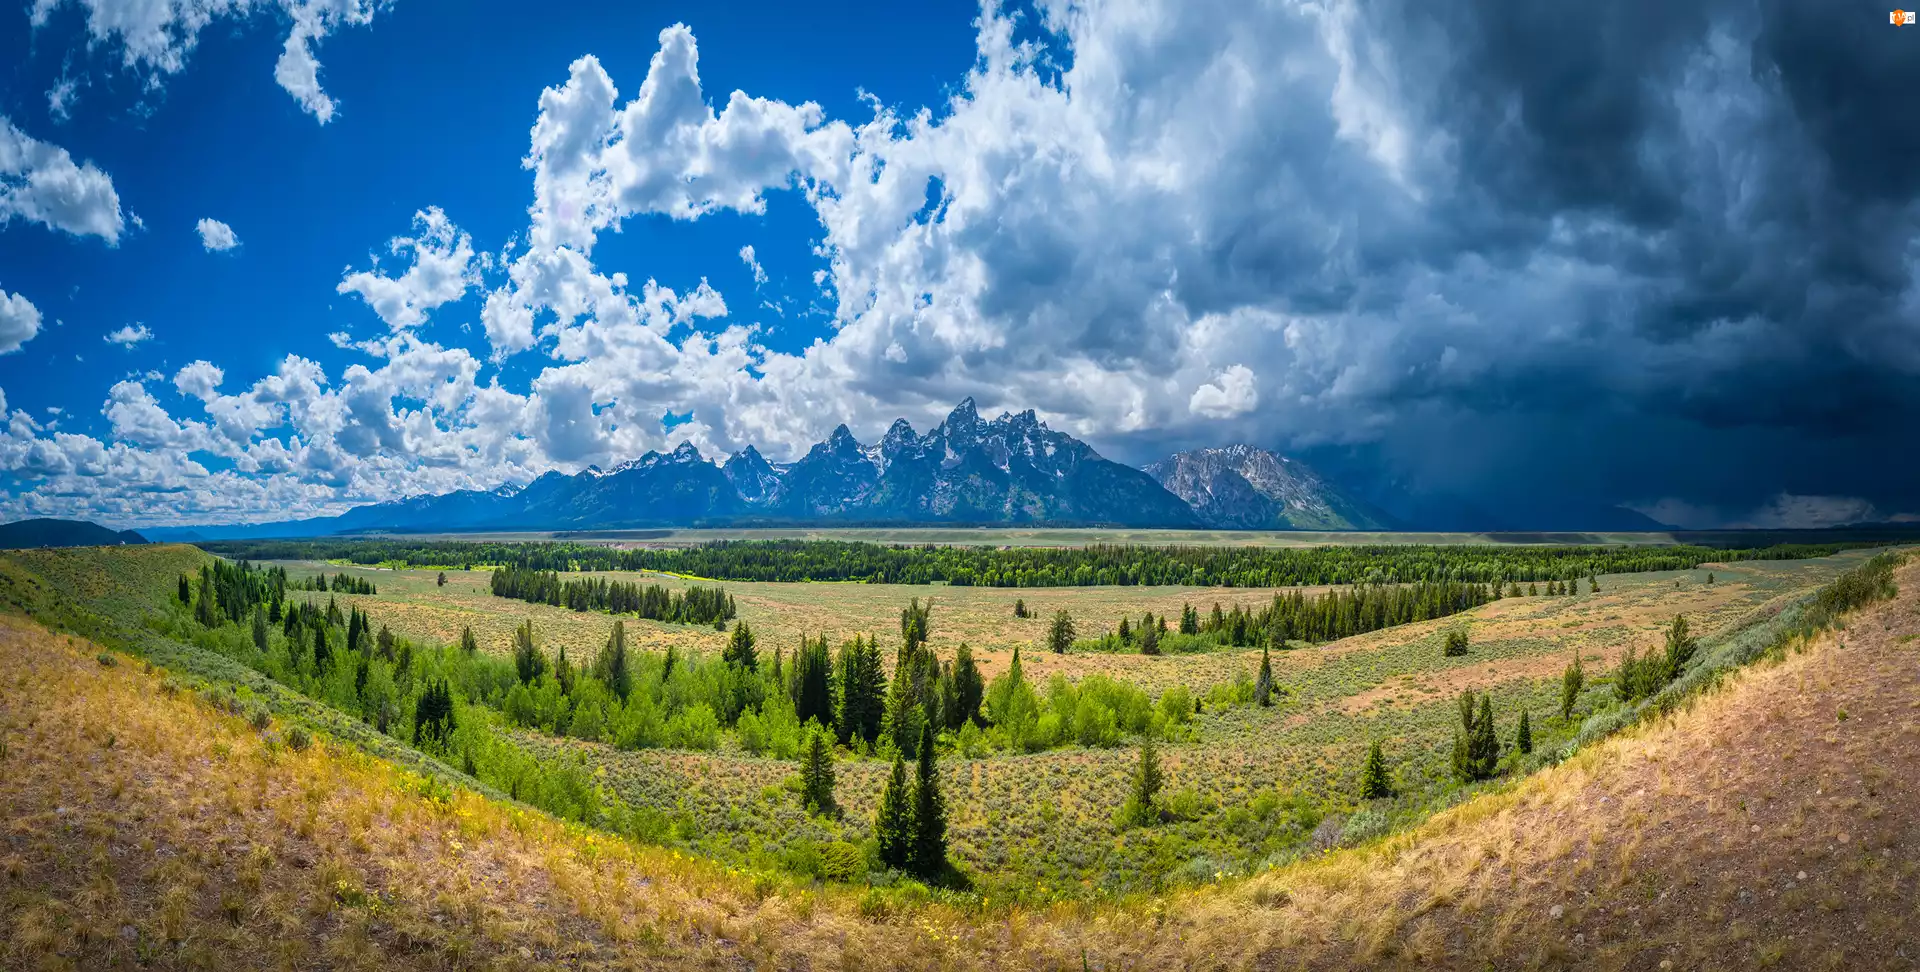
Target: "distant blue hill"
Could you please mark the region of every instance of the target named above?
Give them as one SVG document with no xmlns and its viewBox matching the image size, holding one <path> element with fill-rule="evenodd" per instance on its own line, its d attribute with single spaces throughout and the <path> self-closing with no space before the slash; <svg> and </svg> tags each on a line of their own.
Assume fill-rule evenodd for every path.
<svg viewBox="0 0 1920 972">
<path fill-rule="evenodd" d="M 0 524 L 0 549 L 16 549 L 46 547 L 100 546 L 128 544 L 142 544 L 148 542 L 141 534 L 133 531 L 116 531 L 88 521 L 45 518 L 35 518 Z"/>
</svg>

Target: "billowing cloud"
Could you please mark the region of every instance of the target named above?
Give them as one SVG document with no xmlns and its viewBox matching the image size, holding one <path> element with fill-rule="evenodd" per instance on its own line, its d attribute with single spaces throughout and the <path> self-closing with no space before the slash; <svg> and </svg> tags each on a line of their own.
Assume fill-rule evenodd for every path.
<svg viewBox="0 0 1920 972">
<path fill-rule="evenodd" d="M 42 320 L 39 310 L 23 296 L 0 290 L 0 355 L 17 351 L 28 341 L 34 338 L 39 332 Z M 0 400 L 0 415 L 5 413 L 4 402 Z"/>
<path fill-rule="evenodd" d="M 34 29 L 44 28 L 57 8 L 69 5 L 84 7 L 91 45 L 120 49 L 124 67 L 154 76 L 173 74 L 182 70 L 202 30 L 218 19 L 247 17 L 265 9 L 277 12 L 293 21 L 275 69 L 275 79 L 303 108 L 323 125 L 333 118 L 336 103 L 320 88 L 314 45 L 341 26 L 366 26 L 390 0 L 145 0 L 34 0 L 29 14 Z"/>
<path fill-rule="evenodd" d="M 389 252 L 408 259 L 408 267 L 399 278 L 379 274 L 378 269 L 348 273 L 336 287 L 338 294 L 359 294 L 394 332 L 422 324 L 428 311 L 461 298 L 469 286 L 478 282 L 483 261 L 476 258 L 470 235 L 460 231 L 438 207 L 415 213 L 414 222 L 415 237 L 396 237 L 388 243 Z"/>
<path fill-rule="evenodd" d="M 140 343 L 151 339 L 153 335 L 150 329 L 143 324 L 136 323 L 124 326 L 105 335 L 104 340 L 109 343 L 116 344 L 129 349 Z"/>
<path fill-rule="evenodd" d="M 97 235 L 110 244 L 117 244 L 124 225 L 119 199 L 109 176 L 90 163 L 76 164 L 66 149 L 26 135 L 7 118 L 0 115 L 0 226 L 17 218 L 81 236 Z"/>
<path fill-rule="evenodd" d="M 236 234 L 228 224 L 209 218 L 201 218 L 196 225 L 196 230 L 202 242 L 204 249 L 210 252 L 230 250 L 238 246 L 239 242 Z"/>
</svg>

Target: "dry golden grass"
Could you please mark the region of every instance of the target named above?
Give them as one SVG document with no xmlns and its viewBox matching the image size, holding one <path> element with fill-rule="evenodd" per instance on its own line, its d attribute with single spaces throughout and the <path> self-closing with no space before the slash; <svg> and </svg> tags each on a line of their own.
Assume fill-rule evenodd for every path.
<svg viewBox="0 0 1920 972">
<path fill-rule="evenodd" d="M 274 749 L 241 720 L 162 686 L 130 662 L 102 667 L 92 646 L 11 619 L 0 626 L 0 968 L 579 968 L 1050 969 L 1093 968 L 1658 968 L 1908 968 L 1920 947 L 1915 881 L 1920 852 L 1920 643 L 1920 565 L 1901 571 L 1902 596 L 1780 664 L 1755 670 L 1677 716 L 1592 748 L 1566 764 L 1444 814 L 1415 832 L 1232 883 L 1122 904 L 1065 903 L 1033 911 L 988 903 L 911 905 L 840 889 L 812 889 L 578 831 L 471 795 L 429 800 L 410 776 L 348 751 Z"/>
</svg>

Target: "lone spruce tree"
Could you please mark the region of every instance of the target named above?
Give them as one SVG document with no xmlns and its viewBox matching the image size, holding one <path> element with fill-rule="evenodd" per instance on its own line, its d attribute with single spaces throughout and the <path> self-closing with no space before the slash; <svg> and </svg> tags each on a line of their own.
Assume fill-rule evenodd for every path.
<svg viewBox="0 0 1920 972">
<path fill-rule="evenodd" d="M 748 624 L 744 621 L 740 621 L 735 624 L 727 646 L 723 652 L 723 661 L 748 670 L 757 670 L 757 654 L 755 650 L 755 640 Z"/>
<path fill-rule="evenodd" d="M 944 801 L 938 776 L 934 730 L 930 724 L 923 727 L 918 746 L 918 761 L 914 788 L 912 857 L 910 870 L 924 879 L 935 879 L 947 868 L 946 820 Z"/>
<path fill-rule="evenodd" d="M 252 628 L 252 639 L 257 650 L 264 653 L 269 646 L 266 611 L 262 609 L 256 608 L 253 613 Z"/>
<path fill-rule="evenodd" d="M 1069 613 L 1063 609 L 1057 612 L 1050 625 L 1048 636 L 1048 648 L 1058 654 L 1064 654 L 1070 649 L 1076 635 L 1075 626 Z"/>
<path fill-rule="evenodd" d="M 1531 754 L 1533 750 L 1533 745 L 1528 712 L 1523 710 L 1516 732 L 1515 747 L 1520 754 Z"/>
<path fill-rule="evenodd" d="M 1380 743 L 1376 740 L 1370 746 L 1361 776 L 1360 787 L 1361 799 L 1370 800 L 1392 796 L 1392 789 L 1386 764 Z"/>
<path fill-rule="evenodd" d="M 1561 697 L 1561 717 L 1563 721 L 1570 719 L 1575 705 L 1584 686 L 1584 671 L 1578 654 L 1563 673 Z"/>
<path fill-rule="evenodd" d="M 1164 785 L 1164 778 L 1160 767 L 1156 748 L 1152 736 L 1148 735 L 1143 738 L 1139 761 L 1132 782 L 1132 790 L 1126 805 L 1126 814 L 1132 824 L 1148 825 L 1158 819 L 1157 797 Z"/>
<path fill-rule="evenodd" d="M 1684 615 L 1676 615 L 1666 635 L 1663 680 L 1670 681 L 1678 677 L 1697 650 L 1697 642 L 1690 634 L 1688 625 Z"/>
<path fill-rule="evenodd" d="M 915 833 L 911 795 L 908 791 L 904 759 L 896 753 L 890 776 L 882 795 L 874 826 L 881 863 L 887 868 L 906 871 L 912 866 Z"/>
<path fill-rule="evenodd" d="M 826 732 L 816 727 L 811 730 L 803 756 L 801 769 L 803 802 L 809 812 L 823 816 L 834 817 L 840 813 L 834 797 L 835 781 L 832 750 Z"/>
<path fill-rule="evenodd" d="M 1261 663 L 1254 690 L 1254 697 L 1257 704 L 1262 707 L 1268 707 L 1273 704 L 1272 700 L 1273 682 L 1269 650 L 1263 647 Z"/>
</svg>

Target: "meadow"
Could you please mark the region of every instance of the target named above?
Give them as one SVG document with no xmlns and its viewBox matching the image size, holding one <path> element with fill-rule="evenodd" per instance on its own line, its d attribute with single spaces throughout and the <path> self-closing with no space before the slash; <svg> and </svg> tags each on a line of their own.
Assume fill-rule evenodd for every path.
<svg viewBox="0 0 1920 972">
<path fill-rule="evenodd" d="M 1912 940 L 1914 727 L 1906 717 L 1920 610 L 1914 567 L 1900 572 L 1901 601 L 1874 609 L 1894 592 L 1892 571 L 1852 570 L 1811 597 L 1749 595 L 1772 616 L 1709 646 L 1691 675 L 1643 704 L 1653 718 L 1519 779 L 1510 777 L 1394 837 L 1284 863 L 1243 879 L 1198 878 L 1178 892 L 1117 900 L 1024 902 L 991 892 L 947 893 L 878 873 L 862 883 L 810 880 L 792 870 L 729 866 L 531 811 L 431 759 L 410 770 L 388 736 L 371 736 L 215 655 L 120 622 L 169 612 L 166 579 L 205 560 L 189 547 L 140 551 L 63 551 L 0 555 L 0 661 L 0 813 L 14 823 L 0 865 L 0 966 L 28 968 L 459 968 L 633 967 L 907 969 L 1522 967 L 1833 968 L 1877 967 Z M 966 781 L 947 764 L 958 819 Z M 1806 577 L 1770 577 L 1779 591 Z"/>
<path fill-rule="evenodd" d="M 1108 677 L 1161 701 L 1175 689 L 1198 701 L 1199 713 L 1162 741 L 1165 819 L 1154 827 L 1127 826 L 1116 818 L 1139 760 L 1135 745 L 1066 745 L 1030 752 L 945 741 L 942 757 L 951 854 L 983 896 L 1041 900 L 1147 892 L 1247 873 L 1410 826 L 1476 791 L 1454 778 L 1447 747 L 1459 724 L 1455 699 L 1463 689 L 1491 695 L 1509 773 L 1538 764 L 1511 751 L 1516 719 L 1527 711 L 1537 753 L 1550 752 L 1618 699 L 1607 674 L 1624 651 L 1655 650 L 1677 614 L 1705 641 L 1726 638 L 1868 559 L 1869 551 L 1802 560 L 1754 560 L 1689 570 L 1600 575 L 1598 593 L 1505 597 L 1461 614 L 1270 653 L 1275 705 L 1251 702 L 1262 650 L 1242 647 L 1175 655 L 1043 650 L 1048 617 L 1070 610 L 1083 637 L 1113 630 L 1123 618 L 1178 617 L 1185 606 L 1257 609 L 1273 599 L 1274 589 L 1128 586 L 1033 589 L 834 583 L 724 583 L 765 657 L 777 649 L 789 660 L 803 637 L 824 637 L 835 644 L 858 633 L 897 645 L 901 610 L 913 599 L 932 603 L 927 646 L 949 664 L 963 642 L 989 680 L 1006 673 L 1016 649 L 1032 685 Z M 728 731 L 712 747 L 623 747 L 513 728 L 513 742 L 546 764 L 578 767 L 632 809 L 631 828 L 645 838 L 743 866 L 810 874 L 828 844 L 868 845 L 889 764 L 845 750 L 836 768 L 840 819 L 812 816 L 794 798 L 795 761 L 750 752 Z M 471 628 L 482 652 L 506 655 L 516 627 L 530 621 L 541 648 L 586 664 L 608 640 L 614 617 L 490 595 L 487 571 L 390 569 L 290 561 L 276 564 L 295 578 L 342 572 L 378 586 L 377 595 L 297 594 L 365 611 L 373 622 L 421 643 L 451 644 Z M 719 655 L 730 640 L 726 631 L 623 618 L 628 645 L 641 652 Z M 1388 757 L 1396 798 L 1367 801 L 1355 796 L 1366 751 L 1376 741 Z M 1560 718 L 1562 673 L 1576 656 L 1589 676 L 1570 719 Z M 710 582 L 631 572 L 585 572 L 590 576 L 677 588 Z M 1467 654 L 1451 658 L 1442 649 L 1448 632 L 1466 633 Z M 1015 602 L 1024 602 L 1031 617 L 1015 618 Z"/>
</svg>

